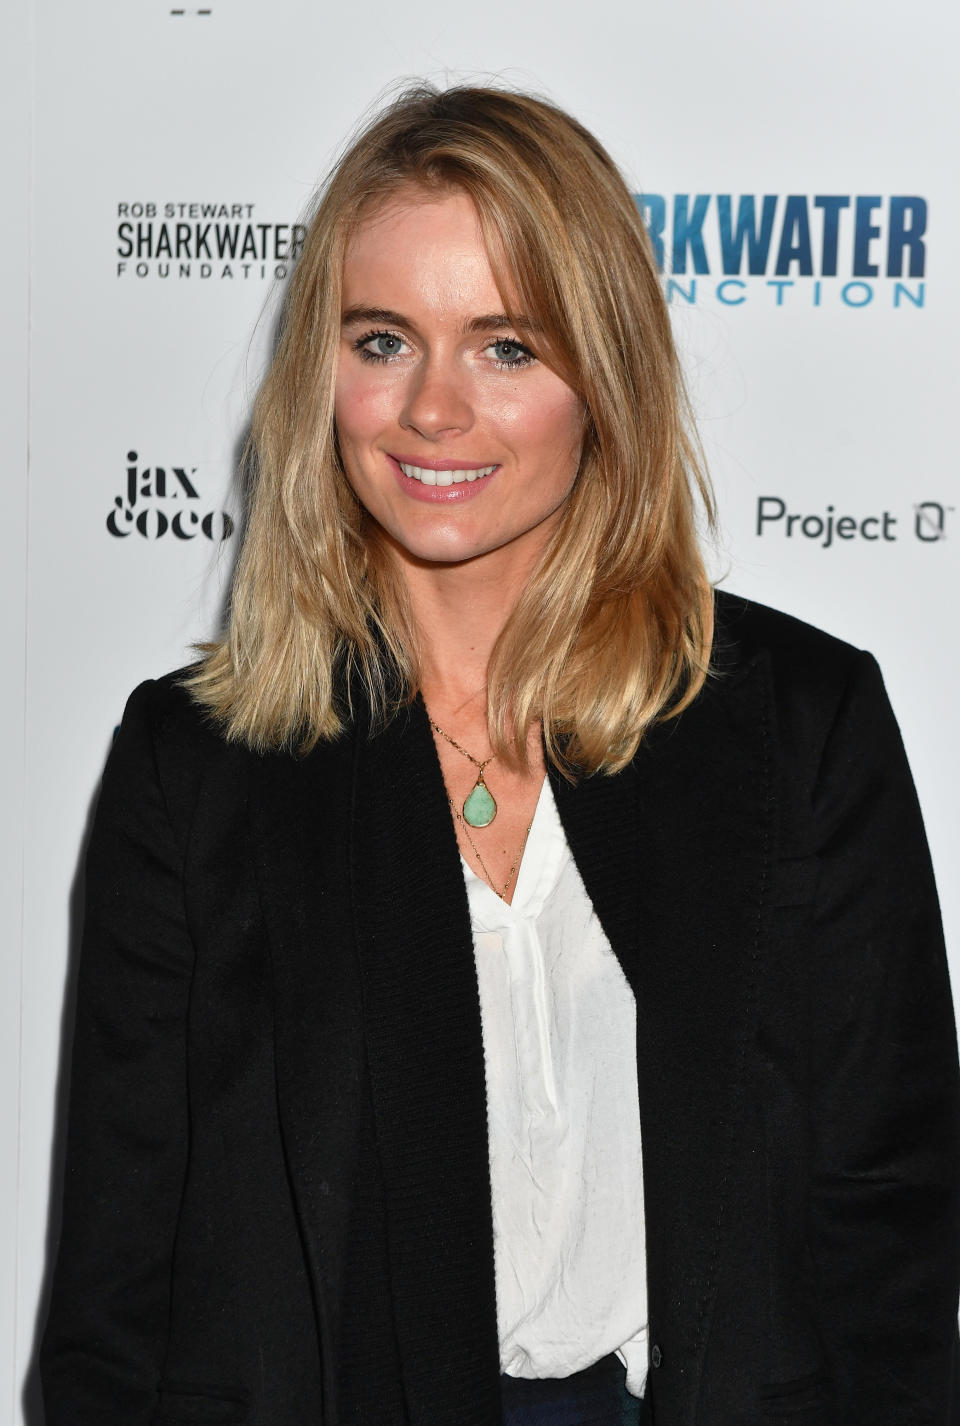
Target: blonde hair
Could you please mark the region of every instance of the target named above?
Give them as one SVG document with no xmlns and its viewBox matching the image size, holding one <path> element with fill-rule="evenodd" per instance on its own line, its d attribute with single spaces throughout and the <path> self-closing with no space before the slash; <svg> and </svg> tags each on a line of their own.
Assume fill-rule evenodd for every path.
<svg viewBox="0 0 960 1426">
<path fill-rule="evenodd" d="M 618 771 L 632 758 L 647 727 L 690 703 L 708 671 L 714 602 L 697 541 L 697 493 L 711 522 L 712 499 L 693 429 L 654 256 L 634 200 L 606 150 L 577 121 L 543 99 L 496 88 L 457 87 L 441 92 L 421 84 L 404 92 L 371 122 L 341 157 L 321 194 L 289 292 L 278 348 L 255 405 L 250 446 L 252 491 L 226 634 L 187 681 L 195 698 L 217 716 L 227 735 L 260 750 L 287 745 L 304 750 L 341 732 L 358 678 L 378 727 L 418 691 L 417 637 L 401 577 L 378 543 L 375 527 L 346 481 L 333 421 L 343 258 L 351 233 L 372 208 L 405 186 L 464 191 L 477 209 L 494 276 L 502 292 L 543 329 L 536 350 L 581 395 L 586 407 L 585 439 L 579 472 L 556 531 L 497 641 L 488 667 L 488 724 L 493 750 L 523 763 L 529 729 L 540 718 L 549 758 L 566 771 Z"/>
</svg>

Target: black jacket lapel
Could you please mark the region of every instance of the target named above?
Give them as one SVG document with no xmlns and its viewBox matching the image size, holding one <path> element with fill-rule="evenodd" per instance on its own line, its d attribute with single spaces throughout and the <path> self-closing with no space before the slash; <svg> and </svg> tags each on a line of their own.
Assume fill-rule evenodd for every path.
<svg viewBox="0 0 960 1426">
<path fill-rule="evenodd" d="M 378 1144 L 386 1193 L 388 1238 L 396 1322 L 410 1419 L 417 1426 L 497 1426 L 501 1420 L 483 1045 L 468 904 L 444 785 L 423 705 L 418 701 L 379 735 L 358 747 L 350 879 L 363 986 L 365 1026 Z"/>
<path fill-rule="evenodd" d="M 317 1309 L 324 1396 L 324 1426 L 338 1426 L 336 1389 L 343 1279 L 361 1115 L 363 1056 L 362 1013 L 349 900 L 348 830 L 352 797 L 352 741 L 346 737 L 334 744 L 321 745 L 306 759 L 277 755 L 256 760 L 252 789 L 252 817 L 260 895 L 268 933 L 274 986 L 277 1095 L 281 1129 Z"/>
<path fill-rule="evenodd" d="M 655 1368 L 648 1388 L 671 1420 L 691 1420 L 723 1240 L 724 1200 L 744 1089 L 744 1054 L 751 1023 L 759 932 L 772 830 L 767 684 L 761 667 L 737 679 L 720 678 L 680 717 L 655 729 L 627 771 L 614 778 L 594 777 L 573 788 L 554 778 L 558 807 L 587 891 L 637 997 L 637 1053 L 644 1168 L 651 1345 Z"/>
</svg>

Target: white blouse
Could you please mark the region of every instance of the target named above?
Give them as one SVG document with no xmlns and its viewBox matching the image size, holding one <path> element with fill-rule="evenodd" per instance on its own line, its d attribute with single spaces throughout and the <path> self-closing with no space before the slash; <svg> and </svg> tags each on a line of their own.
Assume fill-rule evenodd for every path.
<svg viewBox="0 0 960 1426">
<path fill-rule="evenodd" d="M 647 1310 L 641 1148 L 636 1065 L 635 999 L 592 907 L 566 841 L 549 783 L 545 778 L 510 906 L 464 863 L 479 985 L 487 1084 L 498 1322 L 502 1372 L 523 1378 L 566 1377 L 615 1350 L 627 1367 L 627 1389 L 641 1397 L 647 1372 Z"/>
</svg>

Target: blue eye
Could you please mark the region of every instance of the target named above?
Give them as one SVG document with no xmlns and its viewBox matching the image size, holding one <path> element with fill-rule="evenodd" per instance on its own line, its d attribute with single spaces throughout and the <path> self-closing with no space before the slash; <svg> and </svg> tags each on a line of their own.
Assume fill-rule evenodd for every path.
<svg viewBox="0 0 960 1426">
<path fill-rule="evenodd" d="M 525 366 L 535 359 L 533 353 L 525 346 L 515 339 L 503 338 L 490 344 L 490 349 L 494 351 L 496 365 L 503 368 Z"/>
<path fill-rule="evenodd" d="M 377 362 L 388 361 L 400 355 L 405 344 L 402 338 L 395 333 L 383 331 L 368 333 L 355 342 L 354 346 L 362 359 Z"/>
</svg>

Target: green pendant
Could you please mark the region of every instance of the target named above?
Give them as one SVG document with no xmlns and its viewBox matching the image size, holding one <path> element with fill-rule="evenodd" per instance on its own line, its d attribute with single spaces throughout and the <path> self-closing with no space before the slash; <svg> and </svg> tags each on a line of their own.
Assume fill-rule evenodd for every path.
<svg viewBox="0 0 960 1426">
<path fill-rule="evenodd" d="M 480 828 L 489 825 L 494 819 L 497 813 L 497 806 L 495 801 L 483 781 L 481 776 L 463 804 L 462 814 L 465 820 L 471 827 Z"/>
</svg>

